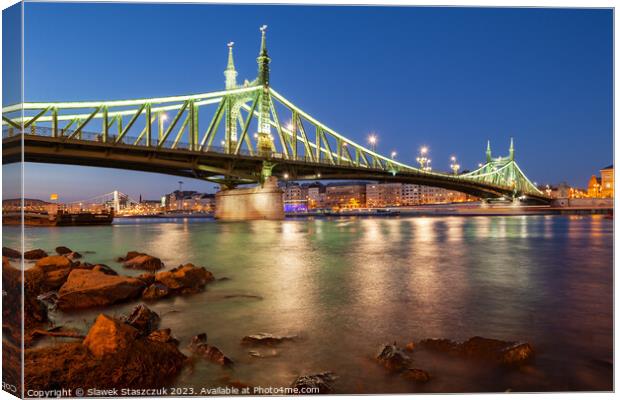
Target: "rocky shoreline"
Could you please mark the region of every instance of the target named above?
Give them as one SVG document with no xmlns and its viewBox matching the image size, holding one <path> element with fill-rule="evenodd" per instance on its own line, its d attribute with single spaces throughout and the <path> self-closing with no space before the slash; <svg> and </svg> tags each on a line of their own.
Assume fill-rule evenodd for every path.
<svg viewBox="0 0 620 400">
<path fill-rule="evenodd" d="M 161 259 L 148 254 L 134 251 L 116 259 L 125 268 L 147 271 L 136 277 L 122 275 L 106 265 L 84 262 L 82 255 L 64 246 L 55 248 L 57 255 L 49 255 L 39 248 L 25 253 L 35 264 L 24 272 L 24 288 L 26 296 L 24 307 L 25 387 L 32 390 L 69 389 L 95 387 L 103 389 L 117 387 L 157 389 L 174 382 L 178 375 L 194 361 L 203 360 L 233 371 L 238 363 L 227 356 L 214 344 L 209 342 L 207 333 L 197 333 L 188 344 L 181 344 L 169 329 L 159 327 L 161 317 L 147 305 L 167 297 L 189 295 L 205 290 L 208 284 L 216 282 L 214 275 L 205 268 L 189 263 L 167 270 Z M 514 368 L 534 361 L 534 350 L 531 344 L 478 337 L 473 337 L 463 342 L 434 338 L 408 342 L 402 349 L 396 343 L 383 345 L 373 358 L 386 372 L 413 383 L 412 390 L 434 379 L 436 373 L 415 361 L 418 351 L 434 352 L 466 362 L 473 360 L 484 363 L 490 368 Z M 251 358 L 263 358 L 277 355 L 279 346 L 287 342 L 299 345 L 300 337 L 257 333 L 241 337 L 239 343 Z M 3 309 L 3 342 L 7 350 L 3 354 L 5 365 L 19 358 L 19 348 L 21 316 L 17 307 L 7 304 Z M 338 378 L 347 371 L 323 371 L 297 377 L 289 386 L 299 392 L 311 388 L 319 394 L 337 393 Z M 55 326 L 48 312 L 52 309 L 62 313 L 86 309 L 102 309 L 85 334 L 71 328 Z M 3 248 L 3 284 L 9 299 L 18 299 L 21 294 L 21 272 L 11 265 L 11 260 L 18 260 L 23 256 L 15 250 Z M 105 307 L 135 300 L 141 301 L 128 315 L 113 317 L 105 313 Z M 40 336 L 64 337 L 62 343 L 45 346 L 34 346 Z M 238 387 L 249 387 L 253 385 L 233 381 L 226 383 Z M 12 376 L 9 367 L 6 375 Z"/>
</svg>

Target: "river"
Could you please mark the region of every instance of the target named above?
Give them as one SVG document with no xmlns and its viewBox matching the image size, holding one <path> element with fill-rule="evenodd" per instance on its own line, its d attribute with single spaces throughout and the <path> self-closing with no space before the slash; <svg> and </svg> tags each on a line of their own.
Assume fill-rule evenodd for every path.
<svg viewBox="0 0 620 400">
<path fill-rule="evenodd" d="M 210 342 L 235 361 L 235 369 L 228 371 L 200 359 L 184 371 L 176 382 L 178 386 L 209 387 L 222 386 L 231 380 L 262 386 L 287 386 L 300 374 L 331 370 L 338 375 L 334 390 L 344 393 L 611 390 L 613 357 L 613 222 L 600 216 L 512 216 L 504 217 L 422 217 L 318 219 L 224 223 L 203 219 L 117 219 L 112 226 L 82 227 L 26 227 L 26 249 L 39 248 L 52 252 L 55 246 L 64 245 L 83 253 L 87 262 L 105 263 L 123 274 L 136 275 L 141 271 L 124 270 L 114 259 L 132 249 L 159 256 L 169 269 L 187 261 L 205 267 L 219 277 L 231 278 L 210 284 L 203 293 L 166 299 L 148 305 L 162 316 L 161 327 L 171 328 L 185 354 L 191 336 L 207 331 Z M 405 343 L 431 337 L 464 340 L 474 335 L 532 343 L 537 353 L 533 364 L 511 370 L 424 353 L 415 356 L 414 365 L 430 372 L 434 378 L 424 386 L 388 373 L 372 359 L 384 343 Z M 299 340 L 262 352 L 265 358 L 253 358 L 240 343 L 242 336 L 261 332 L 298 335 Z M 55 322 L 86 330 L 101 309 L 68 314 L 54 313 Z M 120 315 L 135 306 L 135 302 L 104 309 L 107 314 Z M 17 228 L 4 226 L 5 245 L 19 247 L 9 241 Z"/>
</svg>

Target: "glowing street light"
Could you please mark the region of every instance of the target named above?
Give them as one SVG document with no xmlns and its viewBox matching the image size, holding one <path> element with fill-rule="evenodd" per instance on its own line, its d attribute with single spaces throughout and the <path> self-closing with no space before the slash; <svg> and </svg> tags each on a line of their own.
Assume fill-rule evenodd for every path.
<svg viewBox="0 0 620 400">
<path fill-rule="evenodd" d="M 376 135 L 373 133 L 374 134 L 370 134 L 368 138 L 368 141 L 371 146 L 372 151 L 375 151 L 376 149 L 376 144 L 378 140 Z"/>
<path fill-rule="evenodd" d="M 283 177 L 285 178 L 283 179 L 288 179 L 289 178 L 289 174 L 288 173 L 284 173 Z"/>
<path fill-rule="evenodd" d="M 160 112 L 158 115 L 158 135 L 159 139 L 161 139 L 163 135 L 164 131 L 164 123 L 168 118 L 167 114 L 163 112 Z"/>
<path fill-rule="evenodd" d="M 460 166 L 456 161 L 456 157 L 454 156 L 451 157 L 451 162 L 450 167 L 455 175 L 457 175 L 460 168 Z"/>
<path fill-rule="evenodd" d="M 397 154 L 397 153 L 396 151 L 392 151 L 391 153 L 391 157 L 392 159 L 396 158 Z"/>
<path fill-rule="evenodd" d="M 420 169 L 421 169 L 425 171 L 430 171 L 431 169 L 430 164 L 431 160 L 427 157 L 428 150 L 429 150 L 427 146 L 424 146 L 420 148 L 420 154 L 416 159 L 416 160 L 420 165 Z"/>
</svg>

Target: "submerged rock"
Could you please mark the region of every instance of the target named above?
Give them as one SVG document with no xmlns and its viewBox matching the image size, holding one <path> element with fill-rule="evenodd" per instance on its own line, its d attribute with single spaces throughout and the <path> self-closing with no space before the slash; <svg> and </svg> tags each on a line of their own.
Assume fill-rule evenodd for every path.
<svg viewBox="0 0 620 400">
<path fill-rule="evenodd" d="M 70 272 L 78 266 L 65 256 L 48 256 L 38 260 L 34 266 L 23 273 L 28 277 L 26 278 L 37 282 L 40 287 L 41 292 L 53 290 L 58 290 L 66 281 L 70 273 Z"/>
<path fill-rule="evenodd" d="M 150 285 L 154 283 L 155 281 L 155 274 L 146 272 L 148 273 L 143 273 L 136 277 L 136 278 L 141 280 L 145 282 L 146 285 Z"/>
<path fill-rule="evenodd" d="M 431 378 L 430 374 L 426 371 L 421 369 L 415 368 L 410 368 L 405 370 L 402 374 L 402 376 L 409 380 L 420 383 L 424 383 L 428 382 Z"/>
<path fill-rule="evenodd" d="M 145 285 L 142 281 L 134 278 L 123 276 L 112 276 L 99 271 L 76 269 L 69 274 L 67 281 L 62 286 L 59 291 L 58 308 L 62 310 L 77 309 L 100 306 L 104 306 L 139 297 L 143 290 Z"/>
<path fill-rule="evenodd" d="M 333 390 L 333 383 L 336 381 L 337 377 L 334 373 L 329 371 L 316 374 L 299 376 L 291 385 L 294 388 L 300 390 L 314 389 L 318 389 L 318 393 L 309 393 L 312 394 L 330 394 Z M 305 394 L 300 392 L 299 394 Z"/>
<path fill-rule="evenodd" d="M 48 255 L 44 250 L 40 249 L 35 249 L 27 251 L 24 254 L 24 259 L 29 260 L 37 260 L 48 256 Z"/>
<path fill-rule="evenodd" d="M 2 247 L 2 256 L 14 259 L 18 259 L 21 258 L 21 254 L 19 251 L 6 247 Z"/>
<path fill-rule="evenodd" d="M 142 255 L 145 255 L 145 253 L 143 253 L 135 251 L 130 251 L 123 257 L 118 257 L 116 260 L 119 262 L 121 262 L 129 260 L 132 258 Z"/>
<path fill-rule="evenodd" d="M 298 336 L 278 336 L 268 333 L 259 333 L 254 335 L 250 335 L 243 337 L 241 343 L 244 345 L 258 345 L 271 346 L 280 344 L 286 341 L 291 341 L 295 340 Z"/>
<path fill-rule="evenodd" d="M 129 259 L 125 259 L 123 266 L 127 268 L 144 270 L 151 271 L 156 271 L 162 269 L 164 265 L 160 258 L 145 254 L 141 254 L 136 256 Z"/>
<path fill-rule="evenodd" d="M 190 344 L 190 348 L 193 353 L 202 357 L 212 362 L 226 367 L 230 367 L 234 364 L 232 360 L 224 355 L 224 353 L 216 347 L 208 344 L 207 341 L 207 333 L 202 333 L 193 337 Z"/>
<path fill-rule="evenodd" d="M 131 314 L 120 319 L 122 321 L 138 330 L 141 335 L 146 336 L 156 329 L 160 321 L 160 316 L 142 303 L 134 308 Z"/>
<path fill-rule="evenodd" d="M 152 332 L 147 336 L 148 340 L 153 341 L 165 343 L 173 343 L 178 346 L 179 342 L 179 341 L 171 335 L 171 331 L 169 328 L 165 328 L 167 329 L 156 330 Z"/>
<path fill-rule="evenodd" d="M 170 291 L 168 287 L 160 283 L 153 283 L 145 289 L 142 294 L 142 298 L 146 300 L 153 300 L 163 298 L 169 295 Z"/>
<path fill-rule="evenodd" d="M 70 248 L 63 246 L 59 246 L 55 248 L 56 253 L 60 255 L 65 255 L 73 252 Z"/>
<path fill-rule="evenodd" d="M 451 355 L 497 362 L 509 365 L 522 363 L 534 358 L 534 348 L 528 343 L 511 342 L 477 336 L 471 338 L 464 342 L 460 343 L 455 342 L 445 339 L 425 339 L 420 342 L 421 347 L 431 350 L 446 353 Z"/>
<path fill-rule="evenodd" d="M 391 345 L 384 345 L 384 346 L 376 358 L 384 367 L 391 371 L 400 371 L 408 368 L 411 363 L 411 358 L 407 355 L 400 349 L 395 344 Z"/>
<path fill-rule="evenodd" d="M 156 281 L 168 287 L 171 291 L 175 291 L 183 293 L 194 293 L 200 291 L 208 283 L 214 280 L 213 274 L 205 269 L 204 267 L 197 267 L 190 263 L 189 263 L 167 271 L 158 272 L 155 276 Z"/>
</svg>

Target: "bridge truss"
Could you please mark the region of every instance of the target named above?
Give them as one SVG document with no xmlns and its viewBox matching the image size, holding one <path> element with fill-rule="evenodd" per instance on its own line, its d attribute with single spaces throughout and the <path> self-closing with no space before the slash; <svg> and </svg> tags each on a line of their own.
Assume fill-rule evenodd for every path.
<svg viewBox="0 0 620 400">
<path fill-rule="evenodd" d="M 260 182 L 271 175 L 276 165 L 280 178 L 301 179 L 325 179 L 321 171 L 345 171 L 344 177 L 388 177 L 392 179 L 417 177 L 431 186 L 457 188 L 479 187 L 491 197 L 506 196 L 510 197 L 531 196 L 541 199 L 545 197 L 523 173 L 514 160 L 514 148 L 507 158 L 492 159 L 488 148 L 486 163 L 477 170 L 464 174 L 447 174 L 414 167 L 382 155 L 352 140 L 316 119 L 272 88 L 269 84 L 269 58 L 267 54 L 264 29 L 262 29 L 262 43 L 258 59 L 259 71 L 257 79 L 237 86 L 231 44 L 229 48 L 228 66 L 224 73 L 226 80 L 226 90 L 192 95 L 114 101 L 46 102 L 27 102 L 3 108 L 2 122 L 4 138 L 23 136 L 26 140 L 47 139 L 46 144 L 58 150 L 74 143 L 89 143 L 105 149 L 108 153 L 129 146 L 148 151 L 155 159 L 160 152 L 180 150 L 196 155 L 214 154 L 223 155 L 232 161 L 225 167 L 205 162 L 204 156 L 192 166 L 196 177 L 222 183 L 231 187 L 239 183 Z M 259 168 L 236 167 L 234 160 L 248 157 L 262 161 Z M 298 174 L 295 165 L 300 162 L 314 167 L 304 169 L 304 174 Z"/>
</svg>

